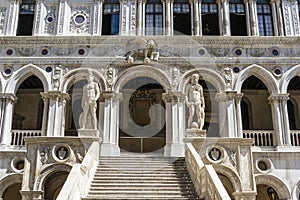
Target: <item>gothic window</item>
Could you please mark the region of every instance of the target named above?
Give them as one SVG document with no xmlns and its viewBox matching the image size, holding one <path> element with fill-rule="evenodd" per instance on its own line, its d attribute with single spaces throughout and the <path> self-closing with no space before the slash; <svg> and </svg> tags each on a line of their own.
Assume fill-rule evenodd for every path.
<svg viewBox="0 0 300 200">
<path fill-rule="evenodd" d="M 257 3 L 257 13 L 258 17 L 259 35 L 262 36 L 273 36 L 274 34 L 272 17 L 271 6 L 269 1 L 267 0 L 258 0 Z"/>
<path fill-rule="evenodd" d="M 146 6 L 146 24 L 145 22 L 146 30 L 146 35 L 162 35 L 163 33 L 162 29 L 163 27 L 163 7 L 160 0 L 148 0 Z"/>
<path fill-rule="evenodd" d="M 220 35 L 219 29 L 219 25 L 218 10 L 216 2 L 213 0 L 203 0 L 201 5 L 202 23 L 202 34 L 205 35 Z"/>
<path fill-rule="evenodd" d="M 107 2 L 103 4 L 103 11 L 102 30 L 102 35 L 115 35 L 119 34 L 119 21 L 120 15 L 119 17 L 120 10 L 120 6 L 119 1 L 115 0 L 111 0 L 107 1 L 104 2 Z"/>
<path fill-rule="evenodd" d="M 23 0 L 21 5 L 20 6 L 19 16 L 17 32 L 17 36 L 31 36 L 33 32 L 34 13 L 35 11 L 35 1 L 33 0 Z"/>
<path fill-rule="evenodd" d="M 174 31 L 174 35 L 183 34 L 187 35 L 191 35 L 191 11 L 189 2 L 186 0 L 176 0 L 174 1 L 173 10 L 173 15 Z"/>
<path fill-rule="evenodd" d="M 231 35 L 234 36 L 246 36 L 247 34 L 247 32 L 246 17 L 244 4 L 242 0 L 231 0 L 229 5 L 230 13 L 230 21 Z"/>
</svg>

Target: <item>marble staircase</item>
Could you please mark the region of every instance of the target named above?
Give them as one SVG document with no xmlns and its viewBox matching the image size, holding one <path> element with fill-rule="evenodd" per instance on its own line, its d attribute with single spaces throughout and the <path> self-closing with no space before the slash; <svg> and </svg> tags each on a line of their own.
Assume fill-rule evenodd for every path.
<svg viewBox="0 0 300 200">
<path fill-rule="evenodd" d="M 114 199 L 174 199 L 192 199 L 194 200 L 199 199 L 196 193 L 192 182 L 185 166 L 185 162 L 184 158 L 147 157 L 101 157 L 87 197 L 81 199 L 83 200 Z"/>
</svg>

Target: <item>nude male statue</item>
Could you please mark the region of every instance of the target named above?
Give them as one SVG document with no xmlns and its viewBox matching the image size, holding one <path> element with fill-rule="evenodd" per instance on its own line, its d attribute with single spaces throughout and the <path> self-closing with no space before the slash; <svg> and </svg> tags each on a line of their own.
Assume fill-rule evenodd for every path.
<svg viewBox="0 0 300 200">
<path fill-rule="evenodd" d="M 194 128 L 202 129 L 204 125 L 205 111 L 204 113 L 205 105 L 203 93 L 203 89 L 202 86 L 198 83 L 199 79 L 199 75 L 194 73 L 191 77 L 190 83 L 187 87 L 187 88 L 186 104 L 189 109 L 188 127 L 189 129 Z M 197 121 L 197 126 L 199 127 L 194 127 L 195 122 L 193 122 L 193 120 L 196 111 Z"/>
</svg>

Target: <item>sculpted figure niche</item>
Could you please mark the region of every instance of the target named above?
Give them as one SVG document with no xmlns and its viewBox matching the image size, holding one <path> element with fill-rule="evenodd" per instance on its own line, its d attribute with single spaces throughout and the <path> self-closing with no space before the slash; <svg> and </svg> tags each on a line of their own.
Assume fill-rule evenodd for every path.
<svg viewBox="0 0 300 200">
<path fill-rule="evenodd" d="M 82 104 L 83 112 L 80 117 L 80 123 L 81 129 L 97 129 L 97 116 L 96 118 L 97 101 L 100 96 L 100 90 L 98 84 L 94 81 L 94 77 L 91 70 L 90 72 L 89 70 L 88 81 L 88 82 L 83 88 Z"/>
<path fill-rule="evenodd" d="M 202 130 L 204 125 L 205 113 L 205 105 L 202 86 L 198 83 L 199 79 L 199 75 L 197 74 L 193 74 L 190 79 L 190 83 L 187 87 L 186 104 L 189 110 L 188 125 L 188 129 L 197 129 Z M 195 114 L 197 118 L 197 122 L 194 121 L 194 118 Z"/>
</svg>

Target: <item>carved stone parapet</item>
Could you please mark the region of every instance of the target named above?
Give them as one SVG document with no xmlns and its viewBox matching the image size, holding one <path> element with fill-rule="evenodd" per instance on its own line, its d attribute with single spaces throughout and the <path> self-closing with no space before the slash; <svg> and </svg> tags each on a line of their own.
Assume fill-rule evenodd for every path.
<svg viewBox="0 0 300 200">
<path fill-rule="evenodd" d="M 12 102 L 16 102 L 18 99 L 14 94 L 10 93 L 4 93 L 0 94 L 0 99 L 4 100 L 8 100 Z"/>
<path fill-rule="evenodd" d="M 285 102 L 288 100 L 289 100 L 289 93 L 285 94 L 271 94 L 268 98 L 269 102 L 271 103 L 275 103 L 278 102 L 276 103 Z"/>
<path fill-rule="evenodd" d="M 234 100 L 232 99 L 237 98 L 235 97 L 241 93 L 238 94 L 236 91 L 227 91 L 223 93 L 220 93 L 216 94 L 216 95 L 215 99 L 220 102 L 225 102 L 230 100 Z"/>
<path fill-rule="evenodd" d="M 171 92 L 167 93 L 164 93 L 162 94 L 162 98 L 165 103 L 172 102 L 184 102 L 185 98 L 185 94 L 181 92 Z"/>
<path fill-rule="evenodd" d="M 123 97 L 122 93 L 117 93 L 110 91 L 102 91 L 102 92 L 99 99 L 101 101 L 99 102 L 111 101 L 109 100 L 116 101 L 122 101 Z"/>
<path fill-rule="evenodd" d="M 40 93 L 42 97 L 43 100 L 44 98 L 44 102 L 46 99 L 51 100 L 56 100 L 61 101 L 66 100 L 70 100 L 70 95 L 68 93 L 64 93 L 59 91 L 50 91 L 46 93 L 42 92 Z"/>
</svg>

